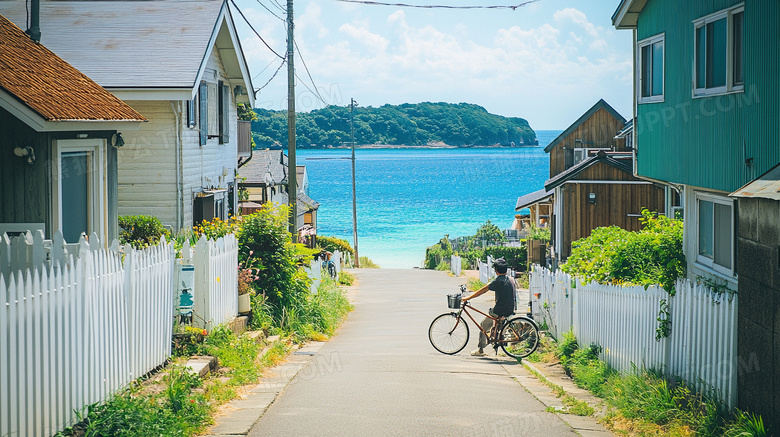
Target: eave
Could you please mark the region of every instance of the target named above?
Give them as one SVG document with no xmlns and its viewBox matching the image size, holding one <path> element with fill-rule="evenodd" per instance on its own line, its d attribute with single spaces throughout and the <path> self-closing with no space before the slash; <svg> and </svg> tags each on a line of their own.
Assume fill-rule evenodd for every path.
<svg viewBox="0 0 780 437">
<path fill-rule="evenodd" d="M 0 91 L 0 106 L 31 128 L 38 132 L 57 132 L 110 130 L 138 130 L 143 120 L 47 120 L 39 114 L 13 96 L 4 91 Z"/>
<path fill-rule="evenodd" d="M 612 17 L 612 22 L 614 27 L 619 30 L 626 29 L 636 29 L 639 15 L 647 3 L 647 0 L 622 0 Z"/>
</svg>

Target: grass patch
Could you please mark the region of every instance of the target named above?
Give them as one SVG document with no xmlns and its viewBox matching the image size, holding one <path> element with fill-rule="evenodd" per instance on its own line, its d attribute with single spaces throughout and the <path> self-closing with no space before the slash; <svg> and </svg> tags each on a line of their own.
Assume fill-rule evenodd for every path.
<svg viewBox="0 0 780 437">
<path fill-rule="evenodd" d="M 354 274 L 341 270 L 343 271 L 339 272 L 338 278 L 338 282 L 340 285 L 351 286 L 355 282 L 356 278 Z"/>
<path fill-rule="evenodd" d="M 467 280 L 466 285 L 468 290 L 470 291 L 474 291 L 478 290 L 484 286 L 485 284 L 477 278 L 469 277 Z"/>
<path fill-rule="evenodd" d="M 604 400 L 610 408 L 604 422 L 612 429 L 625 435 L 638 436 L 663 435 L 678 436 L 749 436 L 762 437 L 768 435 L 760 417 L 737 410 L 729 410 L 716 401 L 696 392 L 683 381 L 667 379 L 664 375 L 650 370 L 634 368 L 632 372 L 620 374 L 598 359 L 601 349 L 597 346 L 581 348 L 573 334 L 569 331 L 555 349 L 564 369 L 578 386 L 587 389 Z"/>
<path fill-rule="evenodd" d="M 359 264 L 360 268 L 381 268 L 380 266 L 367 257 L 363 256 L 359 257 Z"/>
</svg>

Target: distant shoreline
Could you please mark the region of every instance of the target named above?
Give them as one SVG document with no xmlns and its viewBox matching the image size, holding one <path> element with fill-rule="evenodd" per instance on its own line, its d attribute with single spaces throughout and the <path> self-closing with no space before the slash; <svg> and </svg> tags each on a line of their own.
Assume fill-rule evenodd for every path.
<svg viewBox="0 0 780 437">
<path fill-rule="evenodd" d="M 388 145 L 373 144 L 369 145 L 356 145 L 354 149 L 515 149 L 538 148 L 543 146 L 535 145 L 517 145 L 513 146 L 499 145 L 460 146 L 444 145 L 422 145 L 418 146 L 408 145 Z M 350 150 L 352 146 L 330 146 L 328 147 L 298 147 L 297 150 Z M 270 150 L 287 150 L 287 147 L 271 147 Z"/>
</svg>

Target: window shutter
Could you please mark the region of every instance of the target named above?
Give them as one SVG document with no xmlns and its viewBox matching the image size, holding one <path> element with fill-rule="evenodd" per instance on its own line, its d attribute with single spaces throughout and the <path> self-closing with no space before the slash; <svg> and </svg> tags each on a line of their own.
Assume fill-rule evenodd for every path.
<svg viewBox="0 0 780 437">
<path fill-rule="evenodd" d="M 229 86 L 224 85 L 220 80 L 219 85 L 220 98 L 219 101 L 219 127 L 220 143 L 224 144 L 229 142 L 230 122 L 229 116 L 230 112 L 229 108 L 230 98 L 229 94 L 230 90 Z"/>
<path fill-rule="evenodd" d="M 206 145 L 208 134 L 208 88 L 207 83 L 204 81 L 200 83 L 199 92 L 199 110 L 200 142 L 200 146 Z"/>
</svg>

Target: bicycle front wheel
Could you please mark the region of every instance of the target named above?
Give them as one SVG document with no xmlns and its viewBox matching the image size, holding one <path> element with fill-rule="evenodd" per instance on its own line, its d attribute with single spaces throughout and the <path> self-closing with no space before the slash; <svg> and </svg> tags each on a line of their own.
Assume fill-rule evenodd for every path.
<svg viewBox="0 0 780 437">
<path fill-rule="evenodd" d="M 328 266 L 328 271 L 331 278 L 335 280 L 337 277 L 337 272 L 335 264 L 331 263 Z"/>
<path fill-rule="evenodd" d="M 499 339 L 502 349 L 506 354 L 515 358 L 525 358 L 537 349 L 539 342 L 539 332 L 534 322 L 525 317 L 515 317 L 506 322 L 501 332 Z"/>
<path fill-rule="evenodd" d="M 455 313 L 445 313 L 435 318 L 429 328 L 429 340 L 433 347 L 438 351 L 445 354 L 455 354 L 459 352 L 467 345 L 469 338 L 469 329 L 464 319 Z"/>
</svg>

